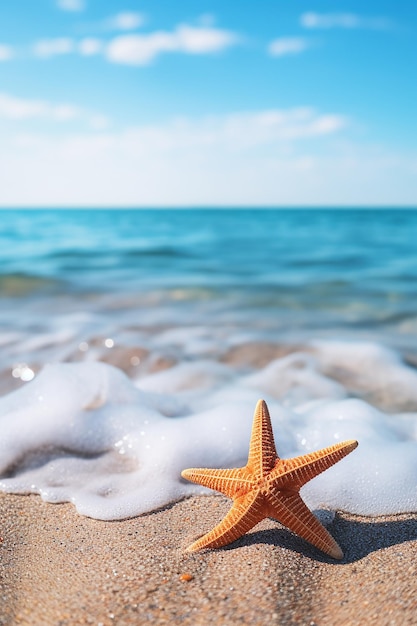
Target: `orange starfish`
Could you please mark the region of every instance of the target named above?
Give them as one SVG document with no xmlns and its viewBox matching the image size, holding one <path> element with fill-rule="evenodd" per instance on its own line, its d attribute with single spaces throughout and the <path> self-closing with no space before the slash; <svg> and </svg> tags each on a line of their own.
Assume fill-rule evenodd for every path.
<svg viewBox="0 0 417 626">
<path fill-rule="evenodd" d="M 337 559 L 343 558 L 343 553 L 338 544 L 307 507 L 301 498 L 299 491 L 304 484 L 333 465 L 356 448 L 358 443 L 353 440 L 342 442 L 315 452 L 291 459 L 280 459 L 277 455 L 270 418 L 267 406 L 263 400 L 259 400 L 255 410 L 247 465 L 243 468 L 229 469 L 186 469 L 181 474 L 186 479 L 222 493 L 233 499 L 233 506 L 223 520 L 210 531 L 188 547 L 187 551 L 196 551 L 203 548 L 217 548 L 229 544 L 242 536 L 264 518 L 271 517 L 277 520 L 324 552 Z"/>
</svg>

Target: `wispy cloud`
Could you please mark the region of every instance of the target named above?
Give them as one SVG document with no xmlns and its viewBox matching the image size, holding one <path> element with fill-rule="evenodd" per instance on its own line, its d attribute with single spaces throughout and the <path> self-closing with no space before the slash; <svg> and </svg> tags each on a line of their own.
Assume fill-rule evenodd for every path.
<svg viewBox="0 0 417 626">
<path fill-rule="evenodd" d="M 163 138 L 163 146 L 207 145 L 227 148 L 233 150 L 250 146 L 271 144 L 284 141 L 293 141 L 335 133 L 347 125 L 348 121 L 344 116 L 335 114 L 319 114 L 310 107 L 298 107 L 285 110 L 274 109 L 261 111 L 253 113 L 234 113 L 229 115 L 214 117 L 209 117 L 196 121 L 184 119 L 177 120 L 168 127 L 157 129 L 152 129 L 155 144 L 158 137 Z M 150 128 L 145 130 L 149 137 Z"/>
<path fill-rule="evenodd" d="M 105 116 L 87 111 L 81 107 L 72 104 L 64 103 L 54 103 L 43 100 L 23 98 L 0 92 L 0 119 L 5 119 L 18 122 L 29 120 L 39 120 L 57 122 L 69 122 L 74 120 L 85 121 L 90 128 L 97 130 L 102 130 L 108 127 L 109 121 Z"/>
<path fill-rule="evenodd" d="M 282 146 L 286 144 L 334 134 L 348 126 L 348 118 L 339 114 L 321 114 L 309 107 L 299 107 L 285 110 L 274 109 L 255 112 L 236 112 L 228 115 L 210 116 L 199 118 L 178 117 L 161 124 L 131 127 L 119 132 L 105 135 L 108 145 L 126 152 L 141 154 L 171 154 L 175 156 L 190 151 L 190 155 L 196 152 L 227 150 L 235 153 L 242 149 L 250 149 L 270 145 Z M 69 105 L 56 105 L 42 101 L 20 99 L 4 94 L 0 94 L 0 117 L 6 117 L 10 119 L 25 119 L 37 117 L 48 117 L 60 121 L 85 115 L 85 111 L 80 108 Z M 91 141 L 96 142 L 90 135 L 78 136 L 77 142 L 87 147 Z M 95 120 L 99 126 L 100 116 L 96 115 Z"/>
<path fill-rule="evenodd" d="M 4 44 L 0 44 L 0 62 L 9 60 L 14 56 L 14 52 L 12 47 L 8 45 Z"/>
<path fill-rule="evenodd" d="M 382 30 L 390 28 L 393 24 L 390 20 L 384 17 L 366 17 L 353 13 L 344 12 L 336 13 L 326 13 L 306 12 L 301 15 L 300 22 L 303 27 L 311 29 L 321 29 L 340 28 L 351 29 L 364 28 Z"/>
<path fill-rule="evenodd" d="M 269 44 L 268 49 L 269 54 L 273 56 L 282 56 L 300 53 L 307 49 L 310 45 L 309 41 L 302 37 L 284 37 L 282 38 L 278 38 L 274 40 Z"/>
<path fill-rule="evenodd" d="M 79 115 L 80 110 L 72 105 L 64 104 L 52 105 L 52 104 L 42 100 L 20 98 L 4 93 L 0 93 L 0 118 L 4 118 L 12 120 L 21 120 L 39 118 L 48 118 L 57 121 L 65 121 L 73 119 Z"/>
<path fill-rule="evenodd" d="M 62 37 L 60 38 L 46 39 L 40 40 L 35 43 L 33 47 L 33 51 L 36 56 L 43 58 L 49 58 L 58 55 L 63 55 L 68 54 L 74 51 L 75 47 L 74 41 L 70 38 L 66 37 Z"/>
<path fill-rule="evenodd" d="M 104 25 L 105 29 L 120 30 L 133 30 L 141 26 L 146 22 L 145 17 L 142 13 L 136 12 L 121 12 L 116 15 L 105 20 Z"/>
<path fill-rule="evenodd" d="M 85 8 L 85 4 L 84 0 L 57 0 L 57 5 L 61 10 L 68 11 L 79 12 L 84 10 Z"/>
<path fill-rule="evenodd" d="M 25 203 L 53 204 L 64 200 L 71 205 L 151 204 L 200 203 L 243 203 L 288 201 L 294 194 L 294 188 L 307 193 L 299 184 L 300 176 L 308 176 L 315 163 L 308 151 L 313 142 L 326 142 L 347 126 L 348 120 L 340 114 L 322 113 L 306 107 L 284 110 L 263 110 L 255 112 L 237 112 L 226 115 L 172 119 L 164 123 L 131 127 L 120 131 L 82 132 L 61 135 L 29 132 L 23 128 L 13 136 L 9 135 L 0 146 L 0 169 L 10 182 L 5 189 L 0 186 L 0 204 Z M 23 171 L 25 179 L 24 189 L 17 185 Z M 41 184 L 48 179 L 49 185 Z"/>
<path fill-rule="evenodd" d="M 178 26 L 173 32 L 159 31 L 147 34 L 125 35 L 114 38 L 109 44 L 106 51 L 107 59 L 112 62 L 134 65 L 145 65 L 149 63 L 162 53 L 175 52 L 190 54 L 201 54 L 218 52 L 236 44 L 239 38 L 236 34 L 226 30 L 210 27 L 195 27 L 184 24 Z"/>
<path fill-rule="evenodd" d="M 182 24 L 172 31 L 156 31 L 144 34 L 129 34 L 119 35 L 107 41 L 94 37 L 86 37 L 78 41 L 69 37 L 62 37 L 38 40 L 33 44 L 32 49 L 34 56 L 45 59 L 72 53 L 78 53 L 85 57 L 103 53 L 107 60 L 114 63 L 126 64 L 139 66 L 148 64 L 162 53 L 174 52 L 188 54 L 208 54 L 221 51 L 239 42 L 239 38 L 234 32 L 207 26 L 190 26 L 186 24 Z M 132 29 L 134 23 L 139 24 L 139 14 L 119 14 L 113 27 L 128 30 L 128 23 Z M 12 53 L 9 47 L 0 45 L 0 61 L 9 58 Z"/>
<path fill-rule="evenodd" d="M 98 54 L 102 51 L 103 47 L 102 41 L 96 38 L 85 38 L 78 43 L 78 49 L 79 53 L 83 56 L 92 56 Z"/>
<path fill-rule="evenodd" d="M 174 120 L 165 124 L 132 128 L 123 131 L 58 135 L 22 132 L 13 136 L 6 136 L 0 144 L 0 172 L 7 185 L 0 185 L 0 205 L 73 206 L 277 205 L 376 204 L 386 205 L 415 204 L 417 189 L 416 167 L 417 155 L 396 153 L 383 146 L 356 145 L 337 134 L 346 124 L 342 116 L 302 109 L 282 111 L 260 111 L 256 113 L 239 113 L 213 118 Z"/>
</svg>

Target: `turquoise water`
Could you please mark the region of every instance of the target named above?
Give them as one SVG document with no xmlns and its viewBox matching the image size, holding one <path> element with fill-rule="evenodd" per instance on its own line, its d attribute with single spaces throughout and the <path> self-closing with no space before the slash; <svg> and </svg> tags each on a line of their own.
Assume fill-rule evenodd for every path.
<svg viewBox="0 0 417 626">
<path fill-rule="evenodd" d="M 90 341 L 93 334 L 125 337 L 130 328 L 178 327 L 192 329 L 203 326 L 210 335 L 233 332 L 256 339 L 298 342 L 321 336 L 336 338 L 355 337 L 376 340 L 401 350 L 417 348 L 417 211 L 411 210 L 206 210 L 13 210 L 0 212 L 0 311 L 2 355 L 0 365 L 9 369 L 15 362 L 67 358 L 64 349 L 54 351 L 53 345 L 68 346 L 71 342 Z"/>
<path fill-rule="evenodd" d="M 244 303 L 276 307 L 278 312 L 290 309 L 318 309 L 324 313 L 338 311 L 343 318 L 354 311 L 357 322 L 367 323 L 373 319 L 385 322 L 414 314 L 417 291 L 417 212 L 409 210 L 256 210 L 161 210 L 3 211 L 0 215 L 0 293 L 3 297 L 18 295 L 26 297 L 43 294 L 142 293 L 155 290 L 198 289 L 215 296 L 234 295 Z"/>
</svg>

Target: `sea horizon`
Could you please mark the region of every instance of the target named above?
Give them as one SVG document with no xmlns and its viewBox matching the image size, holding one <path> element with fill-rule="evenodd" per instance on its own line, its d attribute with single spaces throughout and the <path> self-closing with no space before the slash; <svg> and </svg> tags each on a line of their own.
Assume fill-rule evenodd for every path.
<svg viewBox="0 0 417 626">
<path fill-rule="evenodd" d="M 217 205 L 203 204 L 193 205 L 195 204 L 161 205 L 81 205 L 77 206 L 69 205 L 44 205 L 0 206 L 0 211 L 29 211 L 38 210 L 42 211 L 69 210 L 75 211 L 82 210 L 100 211 L 98 210 L 111 211 L 143 211 L 160 210 L 164 211 L 177 210 L 200 210 L 227 211 L 244 210 L 287 211 L 332 210 L 337 211 L 341 210 L 354 211 L 391 210 L 395 211 L 410 210 L 417 210 L 417 204 L 401 204 L 397 205 L 393 204 L 375 204 L 355 205 L 345 204 L 289 205 Z"/>
</svg>

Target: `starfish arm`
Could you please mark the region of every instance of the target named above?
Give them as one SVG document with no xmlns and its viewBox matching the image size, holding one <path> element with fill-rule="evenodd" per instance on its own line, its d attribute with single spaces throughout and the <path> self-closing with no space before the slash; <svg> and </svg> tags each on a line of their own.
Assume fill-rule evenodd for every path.
<svg viewBox="0 0 417 626">
<path fill-rule="evenodd" d="M 231 498 L 233 498 L 243 491 L 247 491 L 253 487 L 253 483 L 250 479 L 248 474 L 245 468 L 227 469 L 190 468 L 182 471 L 181 476 L 190 481 L 220 492 Z"/>
<path fill-rule="evenodd" d="M 187 548 L 187 552 L 193 552 L 205 548 L 218 548 L 229 544 L 241 537 L 265 517 L 263 506 L 264 500 L 260 495 L 258 490 L 254 490 L 248 494 L 235 499 L 232 507 L 222 521 L 211 530 L 196 541 Z"/>
<path fill-rule="evenodd" d="M 277 459 L 277 455 L 269 412 L 266 404 L 264 400 L 259 400 L 256 406 L 253 421 L 248 461 L 247 466 L 258 477 L 263 477 L 274 468 Z"/>
<path fill-rule="evenodd" d="M 268 497 L 269 511 L 269 515 L 284 525 L 293 532 L 309 542 L 325 553 L 336 559 L 343 559 L 343 552 L 338 544 L 305 504 L 298 493 L 278 491 L 272 490 Z"/>
<path fill-rule="evenodd" d="M 279 487 L 293 487 L 298 489 L 312 479 L 329 468 L 355 449 L 359 445 L 357 441 L 352 440 L 343 442 L 334 445 L 312 453 L 291 459 L 284 459 L 279 462 L 273 472 L 271 472 L 271 479 L 276 480 Z"/>
</svg>

